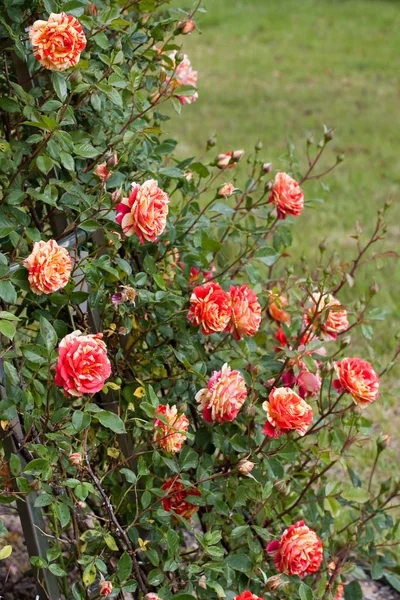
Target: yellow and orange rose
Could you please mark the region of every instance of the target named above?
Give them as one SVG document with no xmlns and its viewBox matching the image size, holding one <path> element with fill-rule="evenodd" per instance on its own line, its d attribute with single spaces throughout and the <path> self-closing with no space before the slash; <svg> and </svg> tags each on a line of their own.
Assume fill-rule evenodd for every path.
<svg viewBox="0 0 400 600">
<path fill-rule="evenodd" d="M 55 240 L 49 240 L 48 242 L 40 241 L 35 243 L 31 254 L 23 262 L 24 266 L 28 269 L 28 280 L 32 291 L 36 294 L 51 294 L 63 288 L 67 285 L 72 269 L 72 260 L 68 252 L 65 248 L 59 246 Z"/>
<path fill-rule="evenodd" d="M 300 521 L 286 529 L 278 542 L 276 539 L 267 546 L 267 552 L 273 556 L 275 565 L 278 571 L 287 575 L 292 576 L 296 575 L 302 578 L 315 572 L 319 569 L 323 558 L 323 548 L 321 540 L 314 531 L 305 525 L 304 521 Z"/>
</svg>

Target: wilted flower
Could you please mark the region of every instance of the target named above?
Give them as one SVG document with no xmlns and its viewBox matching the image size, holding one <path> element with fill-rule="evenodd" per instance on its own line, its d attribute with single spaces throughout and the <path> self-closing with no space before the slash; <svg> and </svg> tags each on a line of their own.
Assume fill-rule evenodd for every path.
<svg viewBox="0 0 400 600">
<path fill-rule="evenodd" d="M 35 242 L 32 252 L 23 262 L 24 266 L 28 269 L 28 279 L 32 292 L 39 295 L 44 294 L 51 294 L 65 287 L 68 283 L 72 268 L 72 260 L 68 252 L 65 248 L 59 246 L 55 240 L 50 240 L 47 242 L 41 241 Z"/>
<path fill-rule="evenodd" d="M 256 295 L 246 284 L 242 286 L 230 286 L 230 295 L 232 306 L 232 317 L 230 323 L 227 328 L 228 331 L 233 332 L 236 340 L 240 340 L 244 336 L 254 336 L 258 330 L 261 322 L 261 308 Z"/>
<path fill-rule="evenodd" d="M 267 420 L 264 427 L 264 433 L 271 437 L 279 437 L 291 430 L 296 430 L 300 435 L 304 435 L 312 421 L 313 417 L 312 408 L 298 394 L 288 387 L 282 387 L 280 388 L 273 388 L 269 395 L 269 401 L 263 402 L 263 408 L 267 414 Z"/>
<path fill-rule="evenodd" d="M 111 297 L 111 301 L 115 307 L 123 303 L 128 302 L 135 305 L 135 301 L 137 294 L 133 287 L 127 286 L 120 286 L 121 291 L 116 293 Z"/>
<path fill-rule="evenodd" d="M 241 459 L 238 464 L 238 468 L 239 472 L 245 475 L 250 474 L 253 469 L 255 465 L 256 464 L 246 459 Z"/>
<path fill-rule="evenodd" d="M 166 480 L 160 488 L 167 493 L 162 500 L 163 508 L 168 512 L 173 511 L 187 520 L 190 520 L 194 513 L 197 512 L 199 507 L 187 501 L 187 496 L 201 496 L 200 491 L 193 486 L 186 488 L 184 484 L 179 481 L 179 474 Z"/>
<path fill-rule="evenodd" d="M 185 433 L 182 432 L 188 432 L 189 422 L 184 414 L 178 415 L 178 411 L 176 406 L 170 407 L 168 403 L 167 405 L 159 405 L 155 412 L 154 429 L 154 441 L 158 443 L 159 447 L 173 454 L 179 452 L 185 442 L 187 437 Z M 158 417 L 163 417 L 163 421 Z M 167 421 L 167 425 L 164 421 Z"/>
<path fill-rule="evenodd" d="M 315 572 L 319 569 L 323 558 L 323 551 L 322 542 L 315 532 L 305 525 L 304 521 L 300 521 L 285 530 L 280 540 L 271 542 L 266 548 L 267 552 L 273 556 L 275 565 L 278 571 L 287 575 L 292 576 L 296 575 L 302 578 Z"/>
<path fill-rule="evenodd" d="M 335 369 L 339 379 L 334 381 L 334 385 L 339 392 L 343 392 L 351 394 L 355 403 L 362 409 L 377 399 L 379 395 L 379 377 L 370 363 L 359 358 L 346 358 L 335 363 Z"/>
<path fill-rule="evenodd" d="M 236 188 L 235 187 L 232 183 L 225 183 L 225 184 L 221 186 L 218 190 L 218 195 L 222 197 L 231 197 Z"/>
<path fill-rule="evenodd" d="M 191 305 L 187 317 L 190 322 L 197 326 L 202 325 L 202 334 L 207 335 L 212 333 L 224 331 L 230 321 L 232 312 L 231 301 L 230 295 L 221 288 L 217 283 L 213 282 L 194 288 L 190 300 Z"/>
<path fill-rule="evenodd" d="M 304 198 L 303 193 L 298 183 L 286 173 L 281 172 L 276 174 L 270 197 L 269 202 L 275 204 L 277 208 L 278 218 L 285 219 L 287 215 L 297 216 L 301 214 L 304 206 Z"/>
<path fill-rule="evenodd" d="M 80 397 L 85 394 L 93 394 L 101 390 L 105 382 L 111 376 L 111 365 L 107 355 L 107 349 L 105 344 L 102 340 L 103 334 L 89 335 L 83 335 L 81 331 L 76 331 L 62 338 L 58 348 L 59 355 L 56 369 L 55 380 L 56 385 L 63 387 L 65 392 L 69 396 L 73 396 Z"/>
<path fill-rule="evenodd" d="M 29 38 L 32 44 L 35 58 L 47 69 L 58 71 L 63 71 L 75 65 L 79 62 L 80 56 L 86 45 L 86 39 L 80 22 L 73 16 L 62 12 L 59 14 L 51 13 L 49 17 L 48 21 L 40 20 L 35 21 L 29 30 Z"/>
<path fill-rule="evenodd" d="M 235 370 L 232 371 L 228 364 L 225 363 L 220 371 L 215 371 L 209 380 L 206 388 L 201 389 L 196 395 L 196 400 L 199 404 L 203 414 L 203 418 L 210 423 L 216 420 L 217 422 L 231 421 L 235 419 L 247 396 L 247 389 L 243 378 L 239 371 Z"/>
<path fill-rule="evenodd" d="M 135 233 L 137 234 L 141 243 L 145 241 L 155 242 L 165 229 L 168 212 L 168 205 L 170 200 L 168 194 L 158 187 L 157 181 L 153 180 L 148 180 L 141 185 L 134 183 L 132 185 L 132 191 L 129 198 L 123 198 L 116 208 L 117 212 L 116 221 L 121 225 L 123 232 L 126 236 L 131 236 Z"/>
<path fill-rule="evenodd" d="M 71 465 L 76 466 L 80 466 L 82 463 L 83 458 L 81 454 L 82 453 L 76 452 L 75 453 L 71 453 L 68 458 Z"/>
</svg>

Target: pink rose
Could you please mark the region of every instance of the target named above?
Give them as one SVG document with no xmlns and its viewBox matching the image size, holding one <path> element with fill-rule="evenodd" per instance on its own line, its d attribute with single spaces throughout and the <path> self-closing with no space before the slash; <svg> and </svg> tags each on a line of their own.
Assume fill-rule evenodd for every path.
<svg viewBox="0 0 400 600">
<path fill-rule="evenodd" d="M 158 186 L 157 181 L 153 180 L 148 180 L 141 185 L 134 183 L 132 185 L 132 191 L 129 198 L 123 198 L 116 208 L 117 212 L 116 221 L 121 225 L 123 232 L 126 236 L 132 236 L 135 232 L 138 236 L 141 243 L 145 241 L 155 242 L 158 236 L 162 234 L 166 226 L 168 212 L 169 196 L 162 190 Z"/>
<path fill-rule="evenodd" d="M 232 306 L 232 318 L 227 328 L 227 331 L 233 332 L 236 340 L 240 340 L 243 336 L 254 336 L 258 330 L 261 322 L 261 308 L 256 295 L 246 284 L 242 286 L 230 286 L 230 294 Z"/>
<path fill-rule="evenodd" d="M 187 55 L 185 53 L 183 59 L 177 66 L 173 78 L 173 82 L 176 87 L 187 85 L 195 87 L 197 86 L 198 72 L 193 69 L 190 61 Z M 196 92 L 189 96 L 176 96 L 182 105 L 195 102 L 198 98 L 198 93 Z M 169 56 L 175 63 L 176 52 L 174 52 Z M 171 82 L 171 78 L 167 79 L 167 83 Z"/>
<path fill-rule="evenodd" d="M 38 295 L 45 294 L 51 294 L 65 287 L 68 283 L 72 268 L 72 260 L 68 252 L 65 248 L 59 246 L 55 240 L 49 240 L 48 242 L 40 241 L 35 243 L 31 254 L 23 262 L 24 266 L 28 269 L 28 279 L 32 292 Z"/>
<path fill-rule="evenodd" d="M 225 421 L 231 421 L 235 419 L 247 397 L 247 389 L 242 375 L 236 370 L 232 371 L 228 364 L 225 363 L 220 371 L 215 371 L 209 380 L 206 388 L 201 389 L 196 395 L 196 400 L 199 404 L 202 411 L 203 417 L 207 422 L 217 421 L 221 423 Z"/>
<path fill-rule="evenodd" d="M 62 339 L 58 347 L 59 352 L 58 361 L 56 369 L 55 381 L 56 385 L 64 388 L 65 393 L 69 396 L 73 396 L 80 397 L 85 394 L 94 394 L 102 389 L 106 380 L 111 376 L 111 365 L 107 355 L 107 349 L 105 344 L 102 340 L 102 334 L 90 335 L 84 335 L 79 331 L 75 331 Z"/>
<path fill-rule="evenodd" d="M 225 197 L 231 197 L 234 192 L 236 188 L 235 187 L 232 183 L 224 183 L 218 190 L 218 196 Z"/>
<path fill-rule="evenodd" d="M 335 369 L 339 379 L 334 381 L 334 385 L 339 391 L 351 394 L 355 403 L 362 409 L 377 399 L 379 395 L 379 377 L 370 363 L 359 358 L 346 358 L 335 363 Z"/>
<path fill-rule="evenodd" d="M 274 203 L 277 208 L 278 218 L 285 219 L 287 215 L 297 216 L 301 214 L 304 206 L 304 198 L 303 193 L 298 183 L 287 174 L 283 172 L 276 173 L 275 179 L 269 200 L 270 203 Z"/>
</svg>

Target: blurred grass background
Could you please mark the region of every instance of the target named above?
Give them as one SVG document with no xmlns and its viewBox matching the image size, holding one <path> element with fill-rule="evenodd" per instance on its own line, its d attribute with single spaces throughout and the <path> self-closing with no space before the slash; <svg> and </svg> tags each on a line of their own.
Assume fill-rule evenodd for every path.
<svg viewBox="0 0 400 600">
<path fill-rule="evenodd" d="M 326 239 L 327 253 L 336 252 L 349 262 L 356 251 L 352 235 L 357 221 L 364 225 L 365 237 L 373 231 L 377 211 L 389 198 L 392 202 L 386 240 L 379 250 L 397 250 L 399 234 L 400 143 L 398 126 L 400 91 L 399 51 L 400 2 L 394 0 L 202 0 L 207 12 L 195 18 L 201 32 L 182 37 L 183 49 L 199 74 L 199 101 L 183 108 L 181 117 L 174 116 L 167 129 L 179 140 L 179 151 L 184 157 L 202 154 L 208 136 L 217 135 L 216 152 L 242 148 L 251 153 L 258 139 L 263 143 L 262 157 L 276 169 L 285 168 L 282 159 L 289 139 L 295 146 L 303 173 L 306 169 L 305 144 L 307 134 L 311 132 L 318 141 L 324 124 L 335 129 L 335 137 L 328 147 L 322 166 L 329 166 L 340 152 L 345 154 L 345 161 L 323 180 L 330 188 L 328 193 L 317 181 L 304 184 L 306 199 L 324 198 L 324 204 L 305 210 L 294 226 L 293 260 L 300 262 L 302 256 L 311 264 L 318 256 L 318 244 Z M 379 366 L 391 357 L 396 344 L 395 334 L 400 330 L 400 291 L 399 262 L 391 259 L 369 263 L 359 271 L 355 288 L 340 293 L 343 302 L 365 291 L 376 280 L 380 290 L 373 303 L 390 312 L 385 322 L 374 322 L 374 337 L 368 349 L 365 339 L 358 340 L 359 355 Z M 385 379 L 381 399 L 367 414 L 396 438 L 400 416 L 398 397 L 398 379 L 400 370 L 397 366 Z M 395 466 L 400 443 L 394 439 L 392 457 L 387 466 Z M 172 0 L 172 7 L 190 8 L 190 4 L 184 0 Z"/>
</svg>

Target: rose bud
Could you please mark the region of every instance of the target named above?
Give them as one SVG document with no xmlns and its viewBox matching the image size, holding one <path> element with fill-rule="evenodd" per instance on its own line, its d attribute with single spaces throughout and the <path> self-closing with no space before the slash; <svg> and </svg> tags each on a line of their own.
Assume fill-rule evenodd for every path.
<svg viewBox="0 0 400 600">
<path fill-rule="evenodd" d="M 234 162 L 239 162 L 244 154 L 246 152 L 242 149 L 238 149 L 240 150 L 235 150 L 232 155 L 232 158 Z"/>
<path fill-rule="evenodd" d="M 250 474 L 253 469 L 255 465 L 256 464 L 252 462 L 245 459 L 241 459 L 238 464 L 238 471 L 244 475 Z"/>
<path fill-rule="evenodd" d="M 214 137 L 209 137 L 207 141 L 207 148 L 210 148 L 215 146 L 217 142 L 216 138 Z"/>
<path fill-rule="evenodd" d="M 207 580 L 205 575 L 203 575 L 199 578 L 198 585 L 204 589 L 207 589 Z"/>
<path fill-rule="evenodd" d="M 269 578 L 266 583 L 266 587 L 268 591 L 273 591 L 279 588 L 282 584 L 280 575 L 276 575 Z"/>
<path fill-rule="evenodd" d="M 100 585 L 100 591 L 99 589 L 100 596 L 106 596 L 110 595 L 113 589 L 112 583 L 109 581 L 102 581 Z"/>
<path fill-rule="evenodd" d="M 224 197 L 228 197 L 232 196 L 233 193 L 236 188 L 235 187 L 232 183 L 226 183 L 218 189 L 218 196 Z"/>
<path fill-rule="evenodd" d="M 259 151 L 263 148 L 263 144 L 261 140 L 259 140 L 255 146 L 255 150 L 258 151 Z"/>
<path fill-rule="evenodd" d="M 103 184 L 112 175 L 112 171 L 107 171 L 107 164 L 108 163 L 104 162 L 100 164 L 94 169 L 93 174 L 99 177 Z"/>
<path fill-rule="evenodd" d="M 77 452 L 73 453 L 71 453 L 68 458 L 71 465 L 75 466 L 79 466 L 83 463 L 82 462 L 83 459 L 81 454 Z"/>
<path fill-rule="evenodd" d="M 231 164 L 232 155 L 231 151 L 226 153 L 222 153 L 218 154 L 216 161 L 216 166 L 221 169 L 228 168 L 226 167 L 231 168 L 235 165 L 233 163 Z"/>
<path fill-rule="evenodd" d="M 189 20 L 185 21 L 183 20 L 178 23 L 177 27 L 178 33 L 179 31 L 182 35 L 186 35 L 190 33 L 194 30 L 196 29 L 196 27 L 192 19 Z"/>
<path fill-rule="evenodd" d="M 378 438 L 376 443 L 377 443 L 378 454 L 379 453 L 386 449 L 390 446 L 391 438 L 391 436 L 387 434 L 383 434 L 381 433 Z"/>
<path fill-rule="evenodd" d="M 272 170 L 272 163 L 265 163 L 262 165 L 262 169 L 264 173 L 270 173 Z"/>
<path fill-rule="evenodd" d="M 118 157 L 116 152 L 113 152 L 112 154 L 107 157 L 106 162 L 108 166 L 112 167 L 117 165 L 119 161 L 118 162 Z"/>
<path fill-rule="evenodd" d="M 188 181 L 191 181 L 193 178 L 193 173 L 189 171 L 190 172 L 188 172 L 184 174 L 184 178 Z"/>
<path fill-rule="evenodd" d="M 89 4 L 85 6 L 84 13 L 87 16 L 96 16 L 97 14 L 97 8 L 95 4 L 93 3 L 89 3 Z"/>
<path fill-rule="evenodd" d="M 111 202 L 114 204 L 116 204 L 122 201 L 123 197 L 123 192 L 121 188 L 119 189 L 114 191 L 111 195 Z"/>
</svg>

